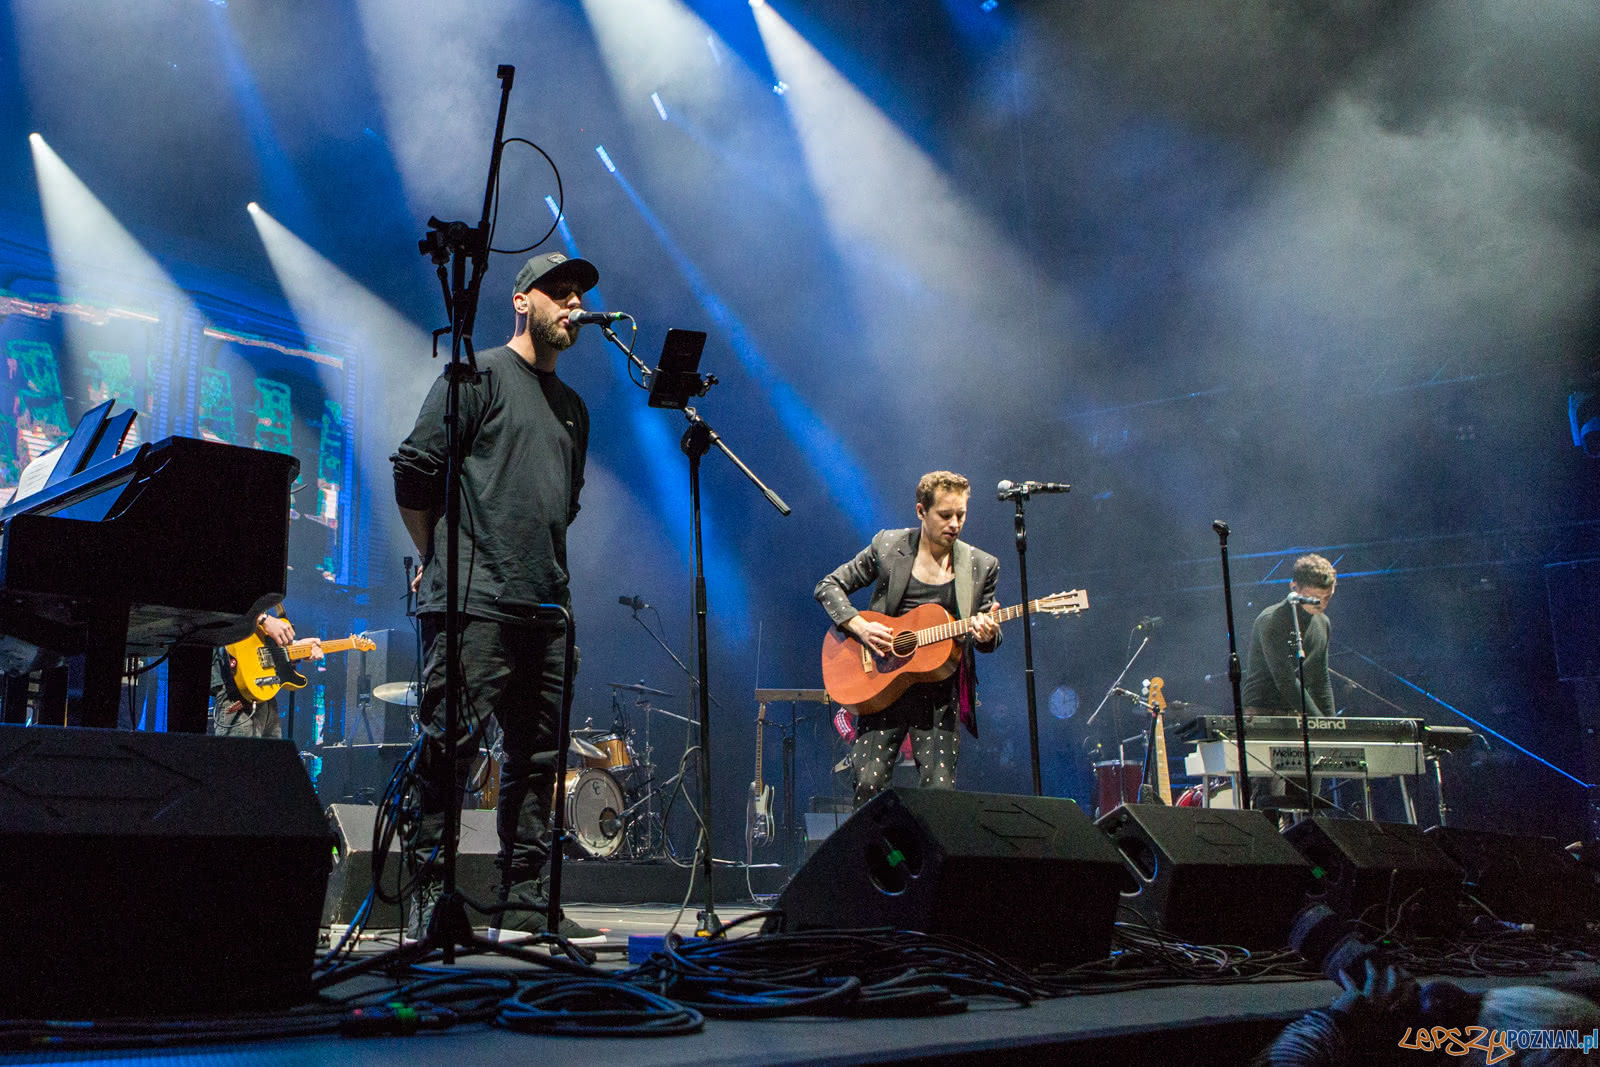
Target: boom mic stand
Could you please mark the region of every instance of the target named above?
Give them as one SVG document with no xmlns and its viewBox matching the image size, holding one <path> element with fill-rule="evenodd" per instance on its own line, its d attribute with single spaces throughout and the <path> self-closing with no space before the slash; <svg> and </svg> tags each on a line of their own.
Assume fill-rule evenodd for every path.
<svg viewBox="0 0 1600 1067">
<path fill-rule="evenodd" d="M 629 604 L 630 610 L 633 618 L 669 656 L 685 675 L 692 686 L 697 684 L 694 673 L 689 666 L 682 661 L 660 635 L 656 634 L 639 615 L 640 609 Z M 710 701 L 717 706 L 719 710 L 724 710 L 713 695 Z M 658 613 L 658 626 L 660 622 Z"/>
<path fill-rule="evenodd" d="M 1215 520 L 1211 527 L 1219 535 L 1229 652 L 1228 675 L 1232 691 L 1237 749 L 1239 802 L 1240 810 L 1250 810 L 1251 802 L 1246 743 L 1246 731 L 1241 688 L 1241 668 L 1235 639 L 1235 619 L 1232 599 L 1228 544 L 1230 529 L 1228 522 Z"/>
<path fill-rule="evenodd" d="M 780 515 L 788 516 L 792 509 L 732 451 L 717 432 L 687 402 L 692 397 L 703 397 L 716 380 L 715 376 L 698 374 L 698 347 L 684 364 L 665 369 L 667 351 L 655 373 L 644 367 L 650 395 L 649 406 L 680 409 L 689 423 L 679 443 L 689 460 L 692 553 L 694 568 L 694 604 L 698 666 L 697 692 L 701 751 L 701 822 L 706 846 L 702 852 L 705 901 L 701 927 L 713 935 L 722 928 L 715 910 L 714 867 L 711 804 L 712 791 L 708 643 L 708 612 L 701 523 L 700 460 L 713 444 L 760 490 Z M 638 367 L 645 366 L 611 329 L 605 329 L 605 336 Z M 703 346 L 704 334 L 698 334 L 698 344 Z M 669 332 L 669 346 L 674 333 Z"/>
</svg>

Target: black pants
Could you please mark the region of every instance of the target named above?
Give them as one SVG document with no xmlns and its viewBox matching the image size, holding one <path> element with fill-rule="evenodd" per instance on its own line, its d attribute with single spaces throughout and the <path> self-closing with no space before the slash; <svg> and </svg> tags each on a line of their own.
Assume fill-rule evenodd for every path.
<svg viewBox="0 0 1600 1067">
<path fill-rule="evenodd" d="M 486 723 L 491 715 L 499 722 L 504 752 L 497 812 L 500 860 L 507 885 L 537 877 L 548 858 L 547 838 L 558 764 L 557 743 L 565 643 L 560 625 L 518 625 L 462 616 L 459 674 L 464 692 L 460 704 L 454 798 L 447 798 L 449 774 L 445 745 L 445 645 L 442 615 L 429 614 L 421 619 L 427 646 L 425 680 L 420 716 L 425 740 L 419 755 L 420 819 L 409 843 L 421 864 L 441 841 L 447 803 L 460 807 L 471 764 L 479 750 Z"/>
<path fill-rule="evenodd" d="M 234 711 L 217 710 L 213 720 L 213 735 L 226 736 L 275 739 L 282 736 L 281 727 L 276 698 L 259 703 L 245 701 Z M 232 703 L 225 693 L 213 695 L 214 704 L 220 708 Z"/>
<path fill-rule="evenodd" d="M 923 788 L 954 788 L 959 739 L 953 687 L 946 683 L 925 683 L 908 690 L 901 699 L 878 713 L 857 717 L 857 733 L 851 749 L 851 761 L 855 779 L 854 804 L 858 808 L 889 785 L 899 748 L 909 734 L 919 774 L 918 785 Z"/>
</svg>

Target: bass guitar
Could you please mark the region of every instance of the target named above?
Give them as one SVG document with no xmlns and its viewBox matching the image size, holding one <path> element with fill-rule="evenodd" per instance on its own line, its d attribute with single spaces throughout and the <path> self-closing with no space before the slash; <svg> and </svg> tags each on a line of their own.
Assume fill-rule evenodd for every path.
<svg viewBox="0 0 1600 1067">
<path fill-rule="evenodd" d="M 301 689 L 308 684 L 308 679 L 294 667 L 293 662 L 312 658 L 314 642 L 310 639 L 297 640 L 284 647 L 263 639 L 257 631 L 225 648 L 233 662 L 232 682 L 245 700 L 259 703 L 273 698 L 282 688 Z M 364 652 L 374 651 L 377 643 L 363 635 L 351 635 L 346 638 L 321 641 L 321 649 L 324 655 L 354 650 Z"/>
<path fill-rule="evenodd" d="M 898 617 L 870 611 L 860 613 L 867 621 L 880 622 L 893 630 L 892 651 L 881 656 L 854 637 L 833 626 L 825 636 L 822 649 L 822 673 L 827 692 L 834 701 L 853 709 L 858 715 L 875 713 L 889 706 L 913 684 L 947 679 L 956 669 L 961 651 L 956 639 L 970 632 L 971 619 L 954 620 L 940 604 L 923 604 Z M 1060 615 L 1081 613 L 1090 607 L 1086 590 L 1056 593 L 1029 602 L 1029 613 Z M 996 622 L 1003 623 L 1022 615 L 1021 604 L 991 612 Z"/>
</svg>

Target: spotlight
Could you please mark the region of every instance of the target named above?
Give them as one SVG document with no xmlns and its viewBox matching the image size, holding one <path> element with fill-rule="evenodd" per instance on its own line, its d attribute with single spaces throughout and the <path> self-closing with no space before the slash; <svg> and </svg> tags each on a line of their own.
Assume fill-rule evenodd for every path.
<svg viewBox="0 0 1600 1067">
<path fill-rule="evenodd" d="M 782 96 L 788 91 L 789 87 L 788 83 L 780 79 L 771 87 L 774 94 Z"/>
<path fill-rule="evenodd" d="M 616 173 L 616 167 L 603 146 L 596 146 L 596 152 L 609 173 Z"/>
<path fill-rule="evenodd" d="M 556 202 L 552 196 L 546 195 L 544 200 L 553 218 L 559 220 L 561 216 L 561 212 Z"/>
<path fill-rule="evenodd" d="M 44 143 L 42 136 L 37 132 L 31 132 L 28 137 L 31 143 L 36 146 Z"/>
<path fill-rule="evenodd" d="M 766 0 L 749 0 L 749 5 L 753 8 L 758 8 L 766 6 Z"/>
<path fill-rule="evenodd" d="M 667 121 L 667 112 L 661 99 L 658 92 L 652 92 L 650 99 L 654 105 L 660 117 L 663 121 Z"/>
<path fill-rule="evenodd" d="M 994 10 L 998 7 L 998 0 L 983 0 L 979 8 L 986 13 Z"/>
<path fill-rule="evenodd" d="M 255 201 L 247 202 L 246 208 L 247 212 L 254 214 L 260 211 L 260 207 Z"/>
</svg>

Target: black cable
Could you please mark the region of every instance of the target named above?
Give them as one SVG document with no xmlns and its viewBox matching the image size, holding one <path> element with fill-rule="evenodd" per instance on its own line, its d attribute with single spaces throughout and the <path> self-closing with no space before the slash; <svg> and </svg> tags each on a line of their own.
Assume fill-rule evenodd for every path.
<svg viewBox="0 0 1600 1067">
<path fill-rule="evenodd" d="M 544 243 L 557 229 L 564 213 L 564 192 L 558 167 L 548 153 L 538 145 L 524 138 L 516 137 L 503 140 L 503 145 L 521 143 L 529 146 L 542 155 L 549 164 L 554 175 L 557 187 L 557 211 L 556 216 L 549 229 L 534 243 L 519 249 L 498 249 L 493 247 L 493 235 L 497 226 L 500 194 L 498 174 L 494 196 L 494 205 L 487 244 L 490 252 L 503 254 L 518 255 L 531 251 Z"/>
<path fill-rule="evenodd" d="M 627 1037 L 673 1036 L 698 1032 L 705 1025 L 702 1013 L 640 987 L 610 978 L 577 979 L 555 978 L 527 985 L 500 1003 L 495 1025 L 521 1032 L 558 1036 L 594 1036 Z"/>
</svg>

